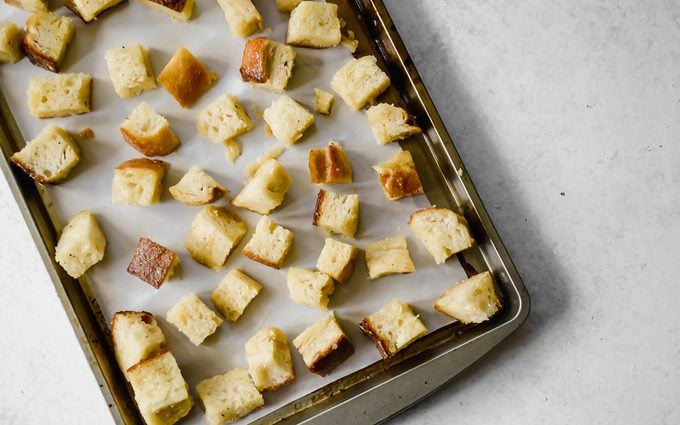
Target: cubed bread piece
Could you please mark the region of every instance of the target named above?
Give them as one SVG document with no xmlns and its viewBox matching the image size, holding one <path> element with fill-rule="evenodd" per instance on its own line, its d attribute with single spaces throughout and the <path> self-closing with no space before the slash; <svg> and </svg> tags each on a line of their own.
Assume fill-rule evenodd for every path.
<svg viewBox="0 0 680 425">
<path fill-rule="evenodd" d="M 246 111 L 237 98 L 228 94 L 224 94 L 218 98 L 197 114 L 197 128 L 200 134 L 209 140 L 213 143 L 223 143 L 247 132 L 252 129 L 253 123 Z"/>
<path fill-rule="evenodd" d="M 239 144 L 236 140 L 232 139 L 233 140 L 228 140 L 223 143 L 225 150 L 225 156 L 229 163 L 233 163 L 241 154 L 241 152 Z"/>
<path fill-rule="evenodd" d="M 104 255 L 107 242 L 105 236 L 92 212 L 86 210 L 75 215 L 63 229 L 55 250 L 55 259 L 71 277 L 78 278 L 84 274 L 87 270 L 102 259 Z"/>
<path fill-rule="evenodd" d="M 292 184 L 292 180 L 283 166 L 275 159 L 268 159 L 263 161 L 251 179 L 247 181 L 241 190 L 232 201 L 233 205 L 264 215 L 272 211 L 282 203 L 288 190 Z"/>
<path fill-rule="evenodd" d="M 423 188 L 416 169 L 411 153 L 407 151 L 400 151 L 389 160 L 378 164 L 373 167 L 378 173 L 378 180 L 388 200 L 397 200 L 409 196 L 417 195 L 423 193 Z"/>
<path fill-rule="evenodd" d="M 429 207 L 424 209 L 418 210 L 411 214 L 408 224 L 411 229 L 416 236 L 423 244 L 428 252 L 432 255 L 435 260 L 436 264 L 442 264 L 452 255 L 474 246 L 474 240 L 470 233 L 467 221 L 461 216 L 446 208 Z"/>
<path fill-rule="evenodd" d="M 163 189 L 162 181 L 165 174 L 167 164 L 163 161 L 144 158 L 138 158 L 125 161 L 117 166 L 114 172 L 114 176 L 112 186 L 112 202 L 116 204 L 148 206 L 159 202 Z"/>
<path fill-rule="evenodd" d="M 376 279 L 385 275 L 401 273 L 410 273 L 415 271 L 415 267 L 409 255 L 406 238 L 403 236 L 399 236 L 384 239 L 370 244 L 366 247 L 366 260 L 370 279 Z"/>
<path fill-rule="evenodd" d="M 14 63 L 21 59 L 21 34 L 18 27 L 12 22 L 4 22 L 0 24 L 0 62 L 9 63 Z"/>
<path fill-rule="evenodd" d="M 173 251 L 147 238 L 141 237 L 131 259 L 127 268 L 127 272 L 154 287 L 158 289 L 172 277 L 175 268 L 180 262 L 179 256 Z"/>
<path fill-rule="evenodd" d="M 211 300 L 227 320 L 234 322 L 238 320 L 252 300 L 257 296 L 262 289 L 262 285 L 242 271 L 237 269 L 233 269 L 224 278 L 211 294 Z"/>
<path fill-rule="evenodd" d="M 329 115 L 334 101 L 334 97 L 333 94 L 317 88 L 315 88 L 315 111 L 321 114 L 325 115 Z"/>
<path fill-rule="evenodd" d="M 213 334 L 222 323 L 222 319 L 217 316 L 208 306 L 203 303 L 195 293 L 190 293 L 185 296 L 167 312 L 166 317 L 167 321 L 177 327 L 193 344 L 198 346 L 209 336 Z"/>
<path fill-rule="evenodd" d="M 301 354 L 305 363 L 310 371 L 321 376 L 326 376 L 334 369 L 348 358 L 354 352 L 354 348 L 350 341 L 345 334 L 333 314 L 331 314 L 319 320 L 307 328 L 293 340 L 293 344 Z"/>
<path fill-rule="evenodd" d="M 191 52 L 181 45 L 158 77 L 158 81 L 175 99 L 182 108 L 190 107 L 212 86 L 217 79 L 217 74 L 208 70 Z"/>
<path fill-rule="evenodd" d="M 322 228 L 326 233 L 337 234 L 341 234 L 347 237 L 353 238 L 357 230 L 359 217 L 359 199 L 357 194 L 341 194 L 321 189 L 318 194 L 313 220 L 313 225 Z"/>
<path fill-rule="evenodd" d="M 257 224 L 255 232 L 250 240 L 243 249 L 243 254 L 247 257 L 253 260 L 274 268 L 279 269 L 283 264 L 293 242 L 293 232 L 278 225 L 267 216 L 263 216 Z"/>
<path fill-rule="evenodd" d="M 293 10 L 302 0 L 276 0 L 276 4 L 277 8 L 280 12 L 289 12 Z"/>
<path fill-rule="evenodd" d="M 277 42 L 264 37 L 259 37 L 249 40 L 245 45 L 240 69 L 241 77 L 244 82 L 251 82 L 254 86 L 277 93 L 282 93 L 285 89 L 292 75 L 296 55 L 295 50 L 291 47 Z"/>
<path fill-rule="evenodd" d="M 209 204 L 214 202 L 230 191 L 219 183 L 198 166 L 194 165 L 189 170 L 180 180 L 177 184 L 169 188 L 171 195 L 176 199 L 188 205 L 196 206 Z"/>
<path fill-rule="evenodd" d="M 348 158 L 343 148 L 336 142 L 331 142 L 325 149 L 314 149 L 310 150 L 308 163 L 310 174 L 311 182 L 315 184 L 333 184 L 352 183 L 352 169 Z"/>
<path fill-rule="evenodd" d="M 283 153 L 284 149 L 280 144 L 277 144 L 272 147 L 259 156 L 253 161 L 245 167 L 244 172 L 248 180 L 252 178 L 256 173 L 262 165 L 265 162 L 270 159 L 276 159 Z"/>
<path fill-rule="evenodd" d="M 247 41 L 244 47 L 240 72 L 242 81 L 247 82 L 251 82 L 264 83 L 269 77 L 269 57 L 270 39 L 266 37 L 255 37 Z"/>
<path fill-rule="evenodd" d="M 194 8 L 195 0 L 137 0 L 143 5 L 149 8 L 166 14 L 176 21 L 187 22 L 191 19 Z"/>
<path fill-rule="evenodd" d="M 232 251 L 240 242 L 247 232 L 246 224 L 223 208 L 219 208 L 209 205 L 196 215 L 192 223 L 185 247 L 196 261 L 214 270 L 221 269 Z"/>
<path fill-rule="evenodd" d="M 454 318 L 464 324 L 477 323 L 481 323 L 490 319 L 493 315 L 499 311 L 501 307 L 501 303 L 495 292 L 493 278 L 490 272 L 487 271 L 458 282 L 444 292 L 434 303 L 434 308 L 443 313 Z"/>
<path fill-rule="evenodd" d="M 146 102 L 142 102 L 135 108 L 127 119 L 120 125 L 120 131 L 125 141 L 131 146 L 146 156 L 163 156 L 172 152 L 176 149 L 180 142 L 171 129 L 167 120 L 151 108 Z"/>
<path fill-rule="evenodd" d="M 127 98 L 137 96 L 144 91 L 155 89 L 157 87 L 147 48 L 140 44 L 131 44 L 106 51 L 105 56 L 109 76 L 113 84 L 116 94 L 122 98 Z"/>
<path fill-rule="evenodd" d="M 5 3 L 13 6 L 21 8 L 33 13 L 45 12 L 49 12 L 47 2 L 47 0 L 5 0 Z"/>
<path fill-rule="evenodd" d="M 294 369 L 287 337 L 280 329 L 273 327 L 261 329 L 245 343 L 246 356 L 249 367 L 248 371 L 254 382 L 257 390 L 261 392 L 275 390 L 295 379 Z"/>
<path fill-rule="evenodd" d="M 114 314 L 111 325 L 111 331 L 114 353 L 118 364 L 127 380 L 127 370 L 134 365 L 160 352 L 164 347 L 166 341 L 163 333 L 156 320 L 152 314 L 144 311 L 119 311 Z"/>
<path fill-rule="evenodd" d="M 64 4 L 70 10 L 77 15 L 86 23 L 93 21 L 100 13 L 121 3 L 124 0 L 66 0 Z"/>
<path fill-rule="evenodd" d="M 231 423 L 264 405 L 264 400 L 246 370 L 239 368 L 235 368 L 228 372 L 202 381 L 196 386 L 196 391 L 206 412 L 206 420 L 211 425 L 221 425 Z"/>
<path fill-rule="evenodd" d="M 34 179 L 43 184 L 55 184 L 67 177 L 70 172 L 80 161 L 80 150 L 77 144 L 66 131 L 56 125 L 48 125 L 35 138 L 27 143 L 22 149 L 11 156 L 11 160 Z"/>
<path fill-rule="evenodd" d="M 287 275 L 287 283 L 290 299 L 297 303 L 320 309 L 326 309 L 329 301 L 329 296 L 334 292 L 334 282 L 330 276 L 322 272 L 293 267 L 289 267 Z"/>
<path fill-rule="evenodd" d="M 284 95 L 272 103 L 272 105 L 264 110 L 263 116 L 265 121 L 275 138 L 286 145 L 291 145 L 295 143 L 302 137 L 304 133 L 314 122 L 314 116 L 305 108 L 290 97 Z"/>
<path fill-rule="evenodd" d="M 338 15 L 338 7 L 336 4 L 312 1 L 302 1 L 292 10 L 289 21 L 286 37 L 286 44 L 317 48 L 323 48 L 337 46 L 341 40 L 341 24 Z"/>
<path fill-rule="evenodd" d="M 366 112 L 367 118 L 373 134 L 379 144 L 385 144 L 404 139 L 412 135 L 421 133 L 421 129 L 416 125 L 413 117 L 402 108 L 385 103 L 380 103 L 369 108 Z"/>
<path fill-rule="evenodd" d="M 62 117 L 87 113 L 91 111 L 91 95 L 92 77 L 87 74 L 66 74 L 47 77 L 35 77 L 31 79 L 27 95 L 29 111 L 34 117 L 41 118 Z"/>
<path fill-rule="evenodd" d="M 260 31 L 264 29 L 264 24 L 261 15 L 251 0 L 217 0 L 224 13 L 227 22 L 233 35 L 244 38 L 252 34 Z"/>
<path fill-rule="evenodd" d="M 338 71 L 336 72 L 331 81 L 331 86 L 342 98 L 351 110 L 355 111 L 360 109 L 372 101 L 389 87 L 390 83 L 390 79 L 380 68 L 377 64 L 377 60 L 375 56 L 369 55 L 356 59 L 352 59 Z"/>
<path fill-rule="evenodd" d="M 390 358 L 413 342 L 427 333 L 427 329 L 419 318 L 412 310 L 409 305 L 400 300 L 395 299 L 383 307 L 378 311 L 363 319 L 359 325 L 364 334 L 371 338 L 384 359 Z"/>
<path fill-rule="evenodd" d="M 59 72 L 65 55 L 66 50 L 74 35 L 74 24 L 70 18 L 45 12 L 41 12 L 33 15 L 27 19 L 25 26 L 26 33 L 23 39 L 23 49 L 26 55 L 33 64 L 40 67 L 53 72 Z"/>
<path fill-rule="evenodd" d="M 355 261 L 359 253 L 359 249 L 349 244 L 337 241 L 326 237 L 324 246 L 320 254 L 316 264 L 317 269 L 329 275 L 339 283 L 343 283 L 348 280 L 354 271 Z"/>
<path fill-rule="evenodd" d="M 128 371 L 128 378 L 134 392 L 134 397 L 141 414 L 147 425 L 172 425 L 188 414 L 193 406 L 193 401 L 189 392 L 189 388 L 173 355 L 169 350 L 165 350 L 148 359 L 142 361 L 131 367 Z"/>
</svg>

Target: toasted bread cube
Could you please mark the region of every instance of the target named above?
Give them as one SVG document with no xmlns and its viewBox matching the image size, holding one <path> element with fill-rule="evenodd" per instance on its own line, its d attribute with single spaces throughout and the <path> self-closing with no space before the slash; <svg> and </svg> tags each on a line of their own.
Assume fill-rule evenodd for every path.
<svg viewBox="0 0 680 425">
<path fill-rule="evenodd" d="M 251 0 L 217 0 L 224 13 L 227 22 L 233 35 L 244 38 L 252 34 L 260 31 L 264 29 L 264 24 L 261 15 Z"/>
<path fill-rule="evenodd" d="M 255 232 L 250 240 L 243 249 L 243 254 L 247 257 L 270 267 L 278 269 L 282 266 L 289 251 L 292 245 L 294 235 L 291 231 L 280 226 L 275 223 L 267 216 L 263 216 L 257 224 Z"/>
<path fill-rule="evenodd" d="M 102 259 L 104 255 L 107 242 L 105 236 L 92 212 L 85 210 L 74 216 L 64 228 L 58 241 L 55 251 L 55 259 L 71 277 L 78 278 L 84 274 L 87 270 Z"/>
<path fill-rule="evenodd" d="M 263 115 L 265 121 L 271 130 L 275 138 L 286 145 L 291 145 L 295 143 L 302 137 L 304 133 L 314 122 L 314 116 L 305 108 L 294 100 L 284 94 L 277 100 L 273 102 L 271 106 L 265 109 Z"/>
<path fill-rule="evenodd" d="M 385 275 L 401 273 L 410 273 L 415 271 L 415 267 L 409 255 L 406 238 L 403 236 L 398 236 L 385 239 L 369 244 L 366 249 L 366 259 L 370 279 L 376 279 Z"/>
<path fill-rule="evenodd" d="M 208 70 L 191 52 L 181 45 L 168 63 L 159 75 L 158 81 L 177 102 L 183 108 L 189 107 L 195 103 L 214 83 L 217 79 L 217 74 Z"/>
<path fill-rule="evenodd" d="M 5 0 L 5 3 L 10 5 L 24 9 L 32 13 L 49 12 L 47 2 L 47 0 Z"/>
<path fill-rule="evenodd" d="M 156 89 L 157 86 L 148 53 L 148 50 L 142 44 L 133 44 L 111 49 L 105 52 L 105 60 L 107 64 L 108 73 L 117 95 L 122 98 L 128 98 L 137 96 L 144 91 Z"/>
<path fill-rule="evenodd" d="M 315 88 L 315 111 L 321 114 L 325 115 L 329 115 L 334 101 L 334 96 L 330 93 L 320 89 Z"/>
<path fill-rule="evenodd" d="M 66 74 L 47 77 L 32 77 L 27 94 L 29 111 L 34 117 L 41 118 L 62 117 L 87 113 L 91 111 L 91 96 L 92 76 L 80 73 L 82 74 Z"/>
<path fill-rule="evenodd" d="M 207 337 L 213 334 L 222 323 L 222 319 L 217 316 L 208 306 L 203 303 L 195 293 L 190 293 L 185 296 L 167 312 L 166 317 L 167 321 L 177 327 L 179 331 L 189 338 L 192 343 L 197 346 L 201 344 Z"/>
<path fill-rule="evenodd" d="M 307 328 L 293 340 L 293 344 L 299 351 L 305 363 L 310 371 L 321 376 L 326 376 L 349 357 L 354 352 L 354 348 L 350 341 L 345 334 L 334 316 L 331 314 L 319 320 Z"/>
<path fill-rule="evenodd" d="M 352 239 L 357 231 L 359 216 L 359 199 L 357 194 L 353 194 L 345 195 L 321 189 L 318 194 L 313 220 L 313 225 L 322 228 L 326 233 L 335 234 L 341 234 Z"/>
<path fill-rule="evenodd" d="M 324 246 L 320 254 L 315 267 L 320 271 L 329 275 L 339 283 L 343 283 L 349 279 L 354 270 L 356 259 L 359 253 L 359 249 L 349 244 L 340 242 L 330 238 L 326 238 Z"/>
<path fill-rule="evenodd" d="M 352 183 L 352 169 L 348 158 L 343 148 L 336 142 L 331 142 L 325 149 L 314 149 L 310 150 L 308 163 L 311 181 L 314 184 L 333 184 Z"/>
<path fill-rule="evenodd" d="M 474 246 L 474 240 L 470 233 L 467 221 L 461 216 L 446 208 L 440 208 L 430 207 L 419 210 L 411 214 L 408 224 L 411 229 L 435 260 L 436 264 L 442 264 L 452 255 Z"/>
<path fill-rule="evenodd" d="M 66 50 L 74 35 L 74 24 L 70 18 L 45 12 L 41 12 L 35 14 L 28 18 L 25 26 L 26 34 L 23 39 L 23 49 L 26 55 L 33 64 L 50 71 L 58 73 L 64 58 Z"/>
<path fill-rule="evenodd" d="M 246 111 L 235 96 L 224 94 L 210 104 L 198 113 L 197 118 L 197 128 L 200 134 L 209 140 L 213 143 L 223 143 L 247 132 L 252 129 L 253 123 Z"/>
<path fill-rule="evenodd" d="M 280 12 L 289 12 L 293 10 L 302 0 L 276 0 L 276 4 L 277 8 Z"/>
<path fill-rule="evenodd" d="M 255 37 L 247 41 L 244 47 L 240 72 L 242 81 L 247 82 L 253 82 L 262 83 L 266 82 L 269 77 L 270 39 L 266 37 Z"/>
<path fill-rule="evenodd" d="M 403 109 L 393 105 L 385 103 L 380 103 L 369 108 L 366 113 L 372 132 L 378 143 L 384 145 L 398 140 L 402 140 L 412 135 L 421 133 L 421 129 L 415 124 L 414 118 Z"/>
<path fill-rule="evenodd" d="M 435 301 L 434 306 L 436 310 L 454 318 L 464 324 L 477 323 L 481 323 L 488 320 L 501 309 L 501 305 L 500 300 L 495 292 L 493 278 L 490 272 L 487 271 L 458 282 L 448 289 Z"/>
<path fill-rule="evenodd" d="M 291 47 L 277 42 L 264 37 L 258 37 L 250 40 L 245 44 L 240 71 L 243 82 L 251 82 L 254 86 L 277 93 L 282 93 L 285 89 L 292 75 L 296 55 L 295 50 Z"/>
<path fill-rule="evenodd" d="M 143 5 L 149 8 L 165 14 L 171 17 L 174 21 L 185 22 L 190 21 L 194 8 L 195 0 L 137 0 Z"/>
<path fill-rule="evenodd" d="M 147 156 L 163 156 L 172 152 L 176 149 L 180 142 L 179 140 L 170 128 L 168 121 L 161 115 L 154 111 L 146 102 L 142 102 L 135 108 L 127 119 L 121 124 L 120 129 L 121 134 L 127 143 L 141 153 Z"/>
<path fill-rule="evenodd" d="M 287 275 L 287 283 L 290 299 L 297 303 L 320 309 L 326 309 L 329 301 L 329 296 L 334 292 L 334 282 L 330 276 L 322 272 L 293 267 L 289 267 Z"/>
<path fill-rule="evenodd" d="M 228 320 L 234 322 L 238 320 L 252 300 L 257 296 L 262 289 L 262 285 L 240 270 L 233 268 L 225 277 L 211 294 L 211 301 Z"/>
<path fill-rule="evenodd" d="M 292 11 L 290 16 L 286 38 L 286 44 L 317 48 L 324 48 L 336 46 L 341 42 L 341 24 L 338 15 L 338 7 L 336 4 L 312 1 L 302 1 Z"/>
<path fill-rule="evenodd" d="M 261 392 L 275 390 L 295 379 L 295 374 L 287 337 L 280 329 L 273 327 L 261 329 L 245 343 L 246 356 L 249 367 L 248 371 L 253 380 L 258 391 Z"/>
<path fill-rule="evenodd" d="M 355 111 L 360 109 L 372 101 L 389 87 L 390 83 L 390 79 L 380 68 L 377 64 L 377 60 L 375 56 L 370 55 L 357 59 L 352 59 L 338 71 L 336 72 L 331 81 L 331 86 L 341 97 L 351 110 Z"/>
<path fill-rule="evenodd" d="M 412 310 L 409 305 L 398 299 L 394 299 L 378 311 L 363 319 L 359 325 L 364 334 L 371 338 L 384 359 L 390 358 L 413 342 L 427 333 L 427 329 L 419 318 Z"/>
<path fill-rule="evenodd" d="M 193 401 L 189 392 L 189 388 L 173 355 L 169 350 L 165 350 L 148 359 L 142 361 L 131 367 L 128 371 L 128 379 L 134 391 L 134 397 L 141 414 L 147 425 L 172 425 L 188 414 L 193 406 Z"/>
<path fill-rule="evenodd" d="M 228 372 L 202 381 L 196 386 L 196 391 L 206 412 L 206 420 L 211 425 L 221 425 L 233 422 L 264 405 L 264 400 L 246 370 L 239 368 L 235 368 Z"/>
<path fill-rule="evenodd" d="M 198 166 L 194 165 L 188 171 L 180 180 L 176 185 L 170 187 L 169 190 L 172 196 L 179 201 L 188 205 L 195 206 L 206 205 L 216 201 L 229 192 L 227 188 L 218 183 L 217 181 Z"/>
<path fill-rule="evenodd" d="M 43 184 L 55 184 L 67 177 L 70 172 L 80 161 L 80 150 L 77 144 L 66 131 L 54 125 L 48 125 L 33 140 L 28 142 L 22 149 L 11 156 L 11 160 L 34 179 Z"/>
<path fill-rule="evenodd" d="M 423 193 L 423 188 L 416 169 L 411 153 L 407 151 L 400 151 L 389 160 L 378 164 L 373 167 L 378 173 L 378 180 L 388 200 L 397 200 L 409 196 L 417 195 Z"/>
<path fill-rule="evenodd" d="M 122 162 L 115 168 L 112 186 L 112 202 L 116 204 L 148 206 L 158 203 L 163 190 L 162 181 L 165 174 L 167 164 L 163 161 L 144 158 L 138 158 Z"/>
<path fill-rule="evenodd" d="M 246 224 L 223 208 L 219 208 L 208 205 L 193 220 L 185 247 L 196 261 L 210 268 L 217 270 L 223 267 L 229 255 L 245 236 L 247 230 Z"/>
<path fill-rule="evenodd" d="M 77 15 L 86 23 L 88 23 L 96 19 L 98 15 L 106 10 L 115 6 L 122 2 L 124 0 L 66 0 L 64 4 L 67 8 Z"/>
<path fill-rule="evenodd" d="M 159 353 L 164 347 L 166 341 L 163 333 L 156 320 L 152 314 L 144 311 L 121 311 L 115 313 L 112 320 L 111 331 L 114 351 L 117 362 L 127 380 L 127 370 L 134 365 Z"/>
<path fill-rule="evenodd" d="M 179 256 L 173 251 L 147 238 L 141 237 L 139 240 L 129 264 L 127 268 L 127 272 L 145 282 L 155 288 L 158 289 L 172 277 L 175 268 L 180 262 Z"/>
<path fill-rule="evenodd" d="M 288 190 L 292 184 L 292 180 L 285 169 L 277 160 L 272 158 L 263 161 L 251 179 L 247 181 L 242 189 L 232 201 L 233 205 L 264 215 L 269 213 L 279 206 L 283 201 Z"/>
<path fill-rule="evenodd" d="M 12 22 L 5 22 L 0 24 L 0 63 L 4 62 L 7 63 L 14 63 L 21 59 L 22 54 L 21 49 L 21 34 L 18 27 Z"/>
</svg>

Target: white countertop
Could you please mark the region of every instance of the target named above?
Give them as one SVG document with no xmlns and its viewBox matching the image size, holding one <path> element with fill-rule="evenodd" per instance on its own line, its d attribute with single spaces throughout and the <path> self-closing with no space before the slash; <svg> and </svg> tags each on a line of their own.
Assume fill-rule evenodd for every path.
<svg viewBox="0 0 680 425">
<path fill-rule="evenodd" d="M 680 229 L 680 3 L 666 0 L 580 1 L 471 2 L 435 0 L 425 2 L 389 0 L 389 10 L 530 293 L 533 309 L 527 324 L 501 346 L 433 396 L 391 421 L 395 424 L 478 423 L 526 424 L 531 423 L 680 423 L 680 310 L 677 306 L 678 245 Z M 0 264 L 3 302 L 0 311 L 0 424 L 105 424 L 113 422 L 5 181 L 0 176 Z"/>
</svg>

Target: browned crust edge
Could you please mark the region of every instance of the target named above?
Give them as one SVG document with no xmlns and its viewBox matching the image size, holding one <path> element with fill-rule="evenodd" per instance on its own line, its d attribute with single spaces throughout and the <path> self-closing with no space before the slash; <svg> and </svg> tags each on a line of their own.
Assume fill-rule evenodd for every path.
<svg viewBox="0 0 680 425">
<path fill-rule="evenodd" d="M 60 69 L 60 63 L 43 54 L 32 46 L 29 34 L 26 34 L 22 41 L 22 49 L 24 53 L 30 61 L 34 65 L 55 73 L 59 73 Z"/>
<path fill-rule="evenodd" d="M 359 326 L 363 333 L 371 339 L 374 343 L 376 347 L 384 360 L 392 357 L 393 354 L 390 354 L 388 347 L 385 341 L 379 335 L 373 327 L 368 318 L 364 318 L 359 324 Z"/>
<path fill-rule="evenodd" d="M 61 179 L 49 181 L 42 176 L 34 172 L 27 164 L 22 161 L 14 154 L 9 159 L 30 177 L 36 181 L 41 184 L 55 184 L 60 183 Z"/>
<path fill-rule="evenodd" d="M 153 138 L 139 137 L 137 136 L 123 127 L 120 127 L 120 131 L 123 138 L 127 143 L 145 156 L 164 156 L 169 154 L 176 150 L 180 143 L 178 139 L 171 130 L 167 129 L 169 134 L 160 142 L 156 140 L 149 140 Z"/>
<path fill-rule="evenodd" d="M 133 169 L 145 169 L 150 170 L 155 172 L 159 172 L 164 174 L 167 166 L 167 164 L 165 161 L 152 159 L 148 158 L 136 158 L 128 160 L 121 163 L 115 167 L 116 170 Z"/>
<path fill-rule="evenodd" d="M 178 258 L 177 253 L 147 238 L 141 237 L 138 242 L 133 255 L 127 268 L 127 272 L 145 282 L 158 290 L 165 282 L 169 273 L 174 267 Z"/>
<path fill-rule="evenodd" d="M 323 207 L 326 195 L 326 190 L 320 189 L 318 194 L 313 217 L 313 222 L 311 223 L 315 226 L 318 226 L 321 219 Z"/>
<path fill-rule="evenodd" d="M 261 390 L 261 393 L 278 390 L 280 388 L 294 381 L 296 377 L 294 371 L 293 372 L 286 380 L 285 380 L 281 382 L 265 387 Z"/>
<path fill-rule="evenodd" d="M 331 347 L 320 353 L 312 364 L 307 365 L 311 372 L 321 376 L 326 376 L 342 363 L 350 356 L 354 353 L 354 347 L 346 336 L 343 333 L 334 343 Z"/>
<path fill-rule="evenodd" d="M 269 67 L 270 45 L 270 40 L 265 37 L 255 37 L 247 41 L 244 47 L 240 69 L 239 69 L 242 81 L 246 82 L 265 83 L 269 78 Z"/>
<path fill-rule="evenodd" d="M 247 257 L 252 260 L 256 261 L 267 266 L 277 269 L 281 268 L 283 262 L 277 263 L 272 262 L 265 258 L 250 250 L 244 248 L 242 252 Z"/>
<path fill-rule="evenodd" d="M 151 323 L 151 320 L 156 321 L 156 320 L 153 314 L 147 311 L 142 310 L 140 311 L 124 310 L 122 311 L 117 311 L 113 316 L 111 323 L 112 331 L 116 324 L 118 318 L 127 316 L 132 315 L 141 315 L 141 319 L 144 323 L 149 324 Z"/>
<path fill-rule="evenodd" d="M 179 199 L 171 192 L 172 197 L 186 205 L 193 206 L 200 206 L 212 204 L 221 198 L 228 193 L 228 190 L 223 187 L 219 186 L 220 187 L 214 187 L 210 188 L 208 195 L 208 201 L 196 202 L 183 200 Z"/>
<path fill-rule="evenodd" d="M 171 353 L 171 350 L 167 348 L 161 350 L 157 353 L 148 358 L 143 360 L 139 362 L 127 369 L 127 373 L 133 372 L 135 370 L 142 367 L 146 364 L 150 362 L 154 361 L 159 357 L 163 356 L 167 353 Z"/>
<path fill-rule="evenodd" d="M 356 260 L 359 255 L 360 251 L 358 248 L 353 246 L 353 248 L 348 262 L 339 274 L 338 278 L 336 279 L 339 283 L 343 283 L 347 281 L 352 275 L 355 269 Z"/>
</svg>

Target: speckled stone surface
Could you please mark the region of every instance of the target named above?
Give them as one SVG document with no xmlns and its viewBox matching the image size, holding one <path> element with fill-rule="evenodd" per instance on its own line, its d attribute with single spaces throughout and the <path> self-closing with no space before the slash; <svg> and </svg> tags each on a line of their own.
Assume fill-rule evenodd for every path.
<svg viewBox="0 0 680 425">
<path fill-rule="evenodd" d="M 527 324 L 504 344 L 429 399 L 392 420 L 392 424 L 487 423 L 520 424 L 548 423 L 599 424 L 680 423 L 680 310 L 676 307 L 680 232 L 680 2 L 669 0 L 605 0 L 490 2 L 388 0 L 388 7 L 481 195 L 532 296 L 533 312 Z M 0 177 L 0 263 L 3 305 L 0 309 L 0 424 L 108 424 L 111 418 L 5 182 Z"/>
</svg>

